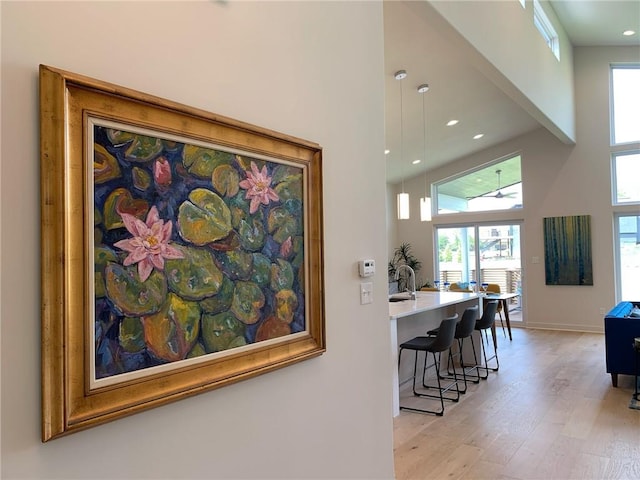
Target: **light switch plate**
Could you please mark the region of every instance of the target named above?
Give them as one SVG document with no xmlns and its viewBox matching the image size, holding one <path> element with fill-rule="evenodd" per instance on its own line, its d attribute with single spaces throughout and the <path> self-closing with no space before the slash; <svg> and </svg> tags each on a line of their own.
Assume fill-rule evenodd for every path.
<svg viewBox="0 0 640 480">
<path fill-rule="evenodd" d="M 373 283 L 371 282 L 360 283 L 360 300 L 362 305 L 369 304 L 373 302 Z"/>
</svg>

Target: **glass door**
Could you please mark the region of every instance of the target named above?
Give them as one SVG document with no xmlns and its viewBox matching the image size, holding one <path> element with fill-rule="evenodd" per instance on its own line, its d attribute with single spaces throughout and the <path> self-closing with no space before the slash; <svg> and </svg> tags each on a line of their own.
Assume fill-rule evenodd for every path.
<svg viewBox="0 0 640 480">
<path fill-rule="evenodd" d="M 436 267 L 436 279 L 440 281 L 440 287 L 444 289 L 446 284 L 457 285 L 468 288 L 471 282 L 497 284 L 501 293 L 515 293 L 519 295 L 508 301 L 511 321 L 515 322 L 522 321 L 521 309 L 522 275 L 520 237 L 521 226 L 516 223 L 491 225 L 471 224 L 453 227 L 436 227 L 436 244 L 438 248 Z"/>
<path fill-rule="evenodd" d="M 453 284 L 458 284 L 464 287 L 468 286 L 468 283 L 476 280 L 475 272 L 476 268 L 475 237 L 475 228 L 472 226 L 465 226 L 461 227 L 436 228 L 438 251 L 438 260 L 436 263 L 436 278 L 439 282 L 440 288 L 445 289 Z"/>
</svg>

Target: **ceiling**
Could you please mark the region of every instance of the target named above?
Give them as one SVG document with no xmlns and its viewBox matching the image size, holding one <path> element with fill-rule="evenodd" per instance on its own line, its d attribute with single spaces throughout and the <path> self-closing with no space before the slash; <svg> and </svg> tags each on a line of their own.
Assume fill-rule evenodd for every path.
<svg viewBox="0 0 640 480">
<path fill-rule="evenodd" d="M 385 141 L 390 153 L 386 155 L 388 183 L 396 183 L 541 127 L 536 120 L 472 65 L 465 53 L 461 52 L 430 23 L 430 16 L 424 13 L 424 2 L 410 2 L 385 0 L 384 11 L 386 79 L 385 121 L 386 127 Z M 640 0 L 611 1 L 579 0 L 551 0 L 550 3 L 574 46 L 640 45 Z M 395 80 L 394 73 L 399 70 L 406 70 L 408 76 L 403 80 Z M 417 93 L 417 86 L 424 83 L 429 84 L 430 90 L 424 94 Z M 637 34 L 624 38 L 620 32 L 630 28 L 636 30 Z M 460 122 L 453 127 L 447 127 L 446 122 L 455 118 Z M 474 140 L 473 135 L 484 133 L 482 138 Z M 411 164 L 416 159 L 422 160 L 418 165 Z M 429 156 L 425 161 L 425 150 Z"/>
</svg>

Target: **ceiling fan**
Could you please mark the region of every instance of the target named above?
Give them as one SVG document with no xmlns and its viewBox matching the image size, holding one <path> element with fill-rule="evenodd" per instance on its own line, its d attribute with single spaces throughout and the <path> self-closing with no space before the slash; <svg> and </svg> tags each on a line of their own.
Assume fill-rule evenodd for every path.
<svg viewBox="0 0 640 480">
<path fill-rule="evenodd" d="M 498 179 L 498 184 L 497 193 L 492 195 L 491 195 L 486 194 L 481 196 L 486 197 L 490 197 L 499 199 L 507 197 L 512 197 L 516 195 L 515 193 L 511 193 L 503 194 L 501 190 L 501 183 L 500 179 L 501 171 L 499 168 L 496 172 Z"/>
<path fill-rule="evenodd" d="M 496 198 L 498 199 L 512 197 L 518 195 L 515 193 L 502 193 L 501 188 L 501 180 L 500 176 L 502 171 L 503 170 L 499 169 L 495 172 L 498 178 L 498 183 L 497 181 L 498 186 L 496 190 L 498 192 L 492 195 L 485 194 L 474 197 L 467 197 L 468 200 L 475 198 Z"/>
</svg>

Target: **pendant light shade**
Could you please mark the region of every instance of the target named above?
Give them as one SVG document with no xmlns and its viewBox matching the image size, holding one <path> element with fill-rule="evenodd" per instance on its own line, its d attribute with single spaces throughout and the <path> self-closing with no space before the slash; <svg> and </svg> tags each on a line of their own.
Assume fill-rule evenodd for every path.
<svg viewBox="0 0 640 480">
<path fill-rule="evenodd" d="M 432 220 L 431 209 L 431 198 L 429 197 L 424 197 L 420 199 L 420 207 L 421 221 L 430 221 Z"/>
<path fill-rule="evenodd" d="M 428 195 L 428 190 L 427 175 L 425 170 L 425 197 L 420 199 L 420 211 L 421 221 L 432 221 L 431 204 L 431 199 Z M 428 84 L 422 84 L 417 89 L 419 93 L 423 95 L 422 109 L 423 117 L 423 140 L 424 156 L 425 164 L 427 159 L 426 140 L 426 129 L 425 106 L 425 98 L 424 94 L 429 90 Z"/>
<path fill-rule="evenodd" d="M 404 180 L 402 183 L 402 193 L 397 195 L 397 218 L 400 220 L 405 220 L 410 218 L 409 205 L 409 194 L 404 192 Z M 394 78 L 400 81 L 400 131 L 401 135 L 400 146 L 400 157 L 401 163 L 403 159 L 402 155 L 403 149 L 403 109 L 402 80 L 407 77 L 407 73 L 405 70 L 401 70 L 395 73 Z"/>
<path fill-rule="evenodd" d="M 398 219 L 402 220 L 411 218 L 410 217 L 409 202 L 409 194 L 404 192 L 397 195 L 397 215 Z"/>
</svg>

